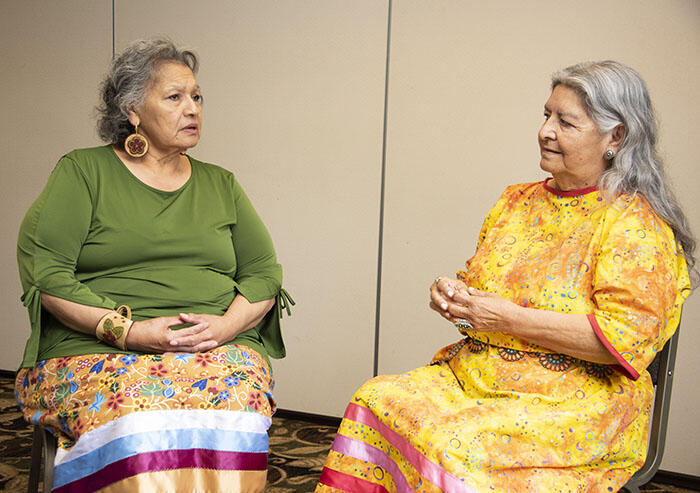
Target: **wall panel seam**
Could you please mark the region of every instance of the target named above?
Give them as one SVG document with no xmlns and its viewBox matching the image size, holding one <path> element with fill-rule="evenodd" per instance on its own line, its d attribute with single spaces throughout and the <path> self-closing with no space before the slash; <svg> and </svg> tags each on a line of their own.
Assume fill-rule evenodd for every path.
<svg viewBox="0 0 700 493">
<path fill-rule="evenodd" d="M 112 61 L 116 56 L 116 43 L 115 20 L 115 4 L 116 0 L 111 0 L 112 12 L 112 47 Z"/>
<path fill-rule="evenodd" d="M 377 272 L 376 302 L 375 317 L 375 330 L 373 364 L 373 376 L 378 376 L 379 352 L 379 338 L 381 295 L 382 269 L 383 241 L 384 215 L 385 186 L 386 164 L 387 138 L 388 102 L 389 73 L 390 63 L 391 28 L 392 12 L 392 0 L 388 0 L 386 49 L 385 72 L 384 103 L 383 116 L 381 172 L 380 185 L 379 220 L 378 249 Z"/>
</svg>

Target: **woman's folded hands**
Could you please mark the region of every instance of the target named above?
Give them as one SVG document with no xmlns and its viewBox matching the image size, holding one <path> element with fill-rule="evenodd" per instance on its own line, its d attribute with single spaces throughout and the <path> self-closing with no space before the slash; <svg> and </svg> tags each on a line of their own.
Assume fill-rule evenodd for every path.
<svg viewBox="0 0 700 493">
<path fill-rule="evenodd" d="M 183 313 L 178 316 L 158 317 L 134 323 L 127 338 L 126 344 L 129 349 L 144 352 L 162 353 L 167 352 L 201 352 L 210 350 L 231 339 L 227 335 L 230 331 L 229 325 L 223 316 L 204 314 Z M 180 328 L 172 328 L 190 323 L 191 326 Z"/>
<path fill-rule="evenodd" d="M 430 287 L 430 308 L 455 325 L 461 325 L 477 331 L 492 331 L 507 332 L 511 323 L 517 316 L 519 306 L 498 295 L 478 290 L 459 280 L 442 276 L 437 278 Z"/>
</svg>

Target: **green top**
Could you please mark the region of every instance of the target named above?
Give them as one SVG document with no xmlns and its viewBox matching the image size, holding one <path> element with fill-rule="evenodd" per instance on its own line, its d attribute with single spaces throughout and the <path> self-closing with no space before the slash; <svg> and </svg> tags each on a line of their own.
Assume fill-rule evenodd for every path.
<svg viewBox="0 0 700 493">
<path fill-rule="evenodd" d="M 238 291 L 251 303 L 277 297 L 277 308 L 270 311 L 259 325 L 237 336 L 231 343 L 244 344 L 267 356 L 278 358 L 286 356 L 279 323 L 282 310 L 291 300 L 281 287 L 282 275 L 269 234 L 234 175 L 225 169 L 189 158 L 192 170 L 189 180 L 178 190 L 169 192 L 152 188 L 135 177 L 115 154 L 110 146 L 71 151 L 60 159 L 43 190 L 26 215 L 20 229 L 18 243 L 18 262 L 23 291 L 22 300 L 29 310 L 31 333 L 21 366 L 30 367 L 42 359 L 86 354 L 124 352 L 100 341 L 95 337 L 67 328 L 41 307 L 41 292 L 85 305 L 112 309 L 123 304 L 130 306 L 135 321 L 187 312 L 223 315 Z"/>
</svg>

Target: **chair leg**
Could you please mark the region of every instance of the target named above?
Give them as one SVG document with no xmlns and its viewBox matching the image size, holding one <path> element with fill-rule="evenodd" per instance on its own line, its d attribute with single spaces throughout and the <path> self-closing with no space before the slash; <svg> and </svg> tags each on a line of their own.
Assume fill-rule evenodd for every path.
<svg viewBox="0 0 700 493">
<path fill-rule="evenodd" d="M 57 438 L 46 428 L 42 428 L 43 435 L 44 453 L 44 493 L 50 493 L 52 489 L 53 481 L 54 465 L 57 446 Z"/>
<path fill-rule="evenodd" d="M 27 493 L 38 493 L 38 488 L 41 469 L 41 463 L 43 443 L 43 431 L 41 427 L 37 425 L 34 425 L 33 429 L 31 453 L 31 458 Z"/>
</svg>

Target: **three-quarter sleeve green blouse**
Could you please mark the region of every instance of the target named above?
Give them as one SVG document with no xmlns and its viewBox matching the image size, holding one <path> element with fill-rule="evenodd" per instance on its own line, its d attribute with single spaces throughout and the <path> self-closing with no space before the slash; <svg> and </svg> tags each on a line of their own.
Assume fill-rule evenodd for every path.
<svg viewBox="0 0 700 493">
<path fill-rule="evenodd" d="M 266 357 L 282 358 L 285 354 L 278 318 L 289 298 L 281 287 L 282 275 L 269 234 L 234 175 L 225 169 L 190 158 L 192 170 L 189 180 L 178 190 L 169 192 L 150 187 L 135 177 L 108 146 L 72 151 L 60 159 L 41 194 L 29 209 L 20 228 L 18 243 L 18 262 L 23 291 L 22 301 L 29 310 L 31 331 L 21 367 L 30 367 L 42 359 L 96 353 L 121 352 L 94 337 L 67 328 L 41 307 L 41 292 L 81 304 L 112 309 L 123 304 L 130 306 L 135 321 L 187 312 L 223 315 L 238 292 L 252 303 L 277 297 L 277 304 L 256 327 L 242 333 L 229 343 L 248 345 Z"/>
</svg>

